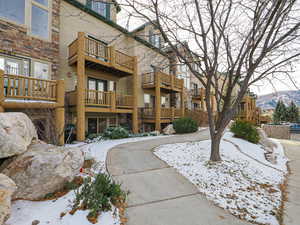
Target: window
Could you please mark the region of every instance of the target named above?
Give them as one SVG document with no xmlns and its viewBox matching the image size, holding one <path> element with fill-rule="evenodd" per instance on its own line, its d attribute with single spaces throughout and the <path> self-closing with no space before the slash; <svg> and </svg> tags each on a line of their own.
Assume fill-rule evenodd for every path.
<svg viewBox="0 0 300 225">
<path fill-rule="evenodd" d="M 162 47 L 161 46 L 161 38 L 159 34 L 154 34 L 152 30 L 150 30 L 149 33 L 149 42 L 154 46 L 158 48 Z"/>
<path fill-rule="evenodd" d="M 50 71 L 49 65 L 48 63 L 44 63 L 38 62 L 34 61 L 36 62 L 33 62 L 33 77 L 40 79 L 49 79 Z"/>
<path fill-rule="evenodd" d="M 31 33 L 36 36 L 47 39 L 49 36 L 49 28 L 48 15 L 48 11 L 33 4 L 32 6 L 31 27 Z"/>
<path fill-rule="evenodd" d="M 162 107 L 166 107 L 166 97 L 165 96 L 161 96 L 161 105 Z"/>
<path fill-rule="evenodd" d="M 91 90 L 104 91 L 102 92 L 107 91 L 107 81 L 93 78 L 88 78 L 88 89 Z"/>
<path fill-rule="evenodd" d="M 110 20 L 110 4 L 105 2 L 102 0 L 87 0 L 87 7 L 91 9 L 102 16 L 109 20 Z"/>
<path fill-rule="evenodd" d="M 47 6 L 48 6 L 48 0 L 33 0 L 36 2 L 42 5 Z"/>
<path fill-rule="evenodd" d="M 116 91 L 116 82 L 113 81 L 109 81 L 108 84 L 108 91 Z"/>
<path fill-rule="evenodd" d="M 25 0 L 0 0 L 0 17 L 13 21 L 19 24 L 25 24 Z"/>
<path fill-rule="evenodd" d="M 0 69 L 5 71 L 6 74 L 15 75 L 29 76 L 29 72 L 30 68 L 29 67 L 30 63 L 28 59 L 24 59 L 12 57 L 4 56 L 0 55 Z"/>
<path fill-rule="evenodd" d="M 50 12 L 49 0 L 0 0 L 0 18 L 4 18 L 17 23 L 26 25 L 28 28 L 28 33 L 29 33 L 37 37 L 45 39 L 49 39 L 49 31 L 50 31 L 49 27 L 50 15 L 49 10 Z"/>
<path fill-rule="evenodd" d="M 148 94 L 144 94 L 144 103 L 146 108 L 149 107 L 150 107 L 151 99 L 150 95 Z"/>
</svg>

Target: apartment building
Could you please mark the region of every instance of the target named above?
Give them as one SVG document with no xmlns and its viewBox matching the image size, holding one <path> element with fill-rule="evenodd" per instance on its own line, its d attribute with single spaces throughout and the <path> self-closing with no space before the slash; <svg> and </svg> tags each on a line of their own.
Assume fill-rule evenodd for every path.
<svg viewBox="0 0 300 225">
<path fill-rule="evenodd" d="M 237 118 L 241 120 L 247 121 L 252 123 L 256 125 L 258 125 L 261 123 L 260 119 L 261 121 L 260 115 L 261 117 L 261 110 L 260 108 L 256 106 L 256 102 L 257 96 L 253 93 L 249 91 L 248 91 L 244 97 L 239 107 L 238 112 Z"/>
<path fill-rule="evenodd" d="M 163 39 L 152 23 L 147 23 L 132 31 L 127 30 L 117 24 L 117 14 L 121 9 L 117 2 L 113 0 L 100 1 L 96 0 L 16 0 L 6 1 L 0 0 L 0 22 L 0 111 L 17 111 L 26 112 L 44 134 L 50 133 L 51 123 L 60 134 L 59 139 L 63 144 L 63 129 L 66 124 L 75 124 L 77 140 L 84 140 L 87 133 L 102 133 L 107 127 L 121 125 L 129 128 L 135 133 L 146 130 L 160 130 L 175 119 L 184 116 L 186 109 L 194 110 L 199 109 L 204 110 L 203 90 L 198 81 L 183 64 L 176 62 L 174 70 L 174 56 L 165 50 Z"/>
<path fill-rule="evenodd" d="M 131 32 L 116 24 L 116 14 L 120 8 L 115 1 L 62 0 L 60 10 L 60 67 L 59 72 L 60 78 L 65 80 L 67 93 L 68 123 L 76 124 L 78 140 L 84 140 L 86 133 L 101 133 L 106 127 L 120 125 L 126 126 L 136 133 L 148 127 L 160 130 L 162 125 L 169 123 L 174 119 L 183 115 L 183 103 L 181 108 L 171 107 L 168 95 L 173 92 L 182 93 L 183 87 L 183 81 L 169 74 L 169 59 L 167 54 L 160 50 L 159 46 L 155 44 L 157 40 L 154 32 L 149 40 L 141 37 L 141 30 Z M 152 28 L 147 26 L 149 33 Z"/>
<path fill-rule="evenodd" d="M 6 111 L 9 112 L 19 111 L 27 113 L 31 118 L 37 127 L 40 138 L 49 140 L 53 124 L 57 130 L 55 131 L 59 136 L 57 141 L 61 144 L 63 143 L 64 105 L 64 81 L 58 80 L 59 58 L 59 32 L 60 26 L 59 22 L 60 0 L 13 0 L 7 1 L 1 0 L 0 3 L 0 112 Z"/>
</svg>

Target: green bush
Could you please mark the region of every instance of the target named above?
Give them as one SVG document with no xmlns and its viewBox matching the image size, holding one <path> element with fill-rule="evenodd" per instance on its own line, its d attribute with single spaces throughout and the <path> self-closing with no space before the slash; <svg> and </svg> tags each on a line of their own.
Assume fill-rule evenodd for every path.
<svg viewBox="0 0 300 225">
<path fill-rule="evenodd" d="M 87 139 L 93 140 L 94 139 L 99 137 L 100 135 L 95 133 L 91 133 L 91 134 L 86 135 Z"/>
<path fill-rule="evenodd" d="M 255 126 L 252 124 L 248 122 L 244 121 L 240 121 L 238 120 L 233 123 L 230 129 L 231 132 L 234 133 L 234 136 L 240 138 L 241 138 L 253 143 L 258 143 L 260 138 L 257 130 Z"/>
<path fill-rule="evenodd" d="M 103 136 L 105 138 L 113 139 L 117 139 L 128 138 L 129 136 L 129 131 L 122 127 L 109 127 L 104 131 Z"/>
<path fill-rule="evenodd" d="M 192 118 L 186 117 L 177 119 L 173 122 L 173 126 L 176 132 L 177 133 L 181 134 L 182 133 L 189 133 L 196 132 L 198 130 L 198 126 L 196 122 Z"/>
<path fill-rule="evenodd" d="M 96 219 L 101 212 L 110 211 L 112 204 L 116 206 L 125 202 L 127 193 L 121 190 L 121 185 L 114 182 L 109 175 L 103 174 L 99 174 L 94 178 L 88 177 L 84 178 L 83 185 L 75 191 L 75 199 L 73 205 L 73 210 L 72 208 L 73 214 L 78 209 L 82 209 L 89 210 L 88 218 L 90 221 Z"/>
</svg>

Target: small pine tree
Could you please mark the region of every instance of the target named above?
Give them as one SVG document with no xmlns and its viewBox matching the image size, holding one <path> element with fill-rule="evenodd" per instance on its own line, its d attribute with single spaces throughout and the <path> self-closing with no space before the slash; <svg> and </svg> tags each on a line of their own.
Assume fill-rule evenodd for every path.
<svg viewBox="0 0 300 225">
<path fill-rule="evenodd" d="M 276 124 L 280 123 L 280 122 L 288 120 L 287 119 L 287 110 L 285 104 L 284 105 L 283 101 L 279 100 L 276 106 L 275 111 L 273 115 L 273 122 Z"/>
<path fill-rule="evenodd" d="M 288 108 L 287 109 L 287 121 L 295 123 L 299 121 L 299 113 L 298 109 L 296 105 L 292 100 Z"/>
</svg>

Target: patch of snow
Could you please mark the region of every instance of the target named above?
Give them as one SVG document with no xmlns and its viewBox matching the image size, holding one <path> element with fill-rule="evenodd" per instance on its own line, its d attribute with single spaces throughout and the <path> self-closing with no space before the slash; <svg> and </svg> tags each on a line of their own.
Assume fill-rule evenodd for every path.
<svg viewBox="0 0 300 225">
<path fill-rule="evenodd" d="M 21 99 L 20 99 L 7 98 L 3 101 L 6 102 L 13 102 L 28 103 L 49 103 L 53 104 L 57 103 L 54 101 L 38 100 Z"/>
<path fill-rule="evenodd" d="M 223 161 L 218 163 L 209 162 L 211 142 L 210 140 L 205 141 L 164 145 L 159 147 L 155 150 L 155 154 L 171 166 L 177 169 L 179 173 L 188 178 L 192 183 L 196 185 L 200 192 L 206 195 L 206 197 L 217 205 L 227 210 L 234 215 L 238 217 L 252 222 L 264 224 L 279 225 L 276 216 L 281 204 L 281 191 L 279 185 L 283 183 L 287 169 L 285 164 L 287 160 L 282 149 L 281 145 L 277 142 L 277 148 L 274 149 L 279 160 L 277 165 L 270 164 L 264 157 L 264 151 L 260 145 L 256 145 L 237 138 L 233 138 L 231 133 L 227 132 L 221 142 L 220 150 Z M 225 139 L 237 144 L 242 151 L 250 155 L 250 157 L 240 152 L 232 143 L 225 141 Z"/>
<path fill-rule="evenodd" d="M 54 201 L 28 201 L 20 200 L 13 202 L 11 215 L 9 219 L 6 223 L 6 225 L 30 225 L 35 219 L 40 221 L 39 225 L 92 225 L 86 218 L 88 211 L 84 211 L 78 210 L 73 216 L 67 213 L 71 210 L 72 202 L 75 196 L 73 190 L 66 195 Z M 84 153 L 95 159 L 97 163 L 97 172 L 107 173 L 106 172 L 105 162 L 108 151 L 115 146 L 120 144 L 140 141 L 163 137 L 165 136 L 153 136 L 149 137 L 131 138 L 115 140 L 104 140 L 97 143 L 86 144 L 82 142 L 65 146 L 70 147 L 81 147 Z M 98 219 L 97 225 L 119 225 L 120 223 L 118 214 L 118 210 L 114 209 L 113 211 L 107 212 L 102 212 Z M 60 218 L 60 214 L 64 212 L 68 214 Z"/>
</svg>

